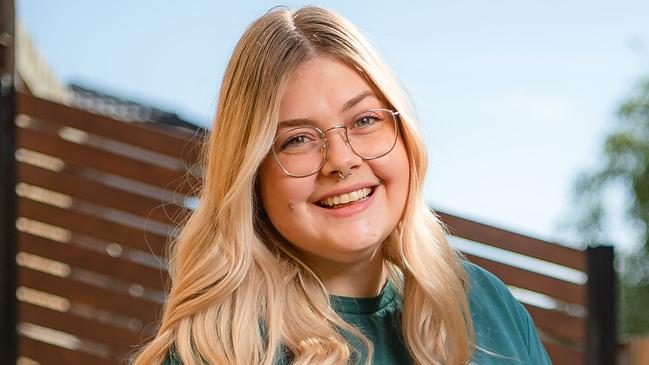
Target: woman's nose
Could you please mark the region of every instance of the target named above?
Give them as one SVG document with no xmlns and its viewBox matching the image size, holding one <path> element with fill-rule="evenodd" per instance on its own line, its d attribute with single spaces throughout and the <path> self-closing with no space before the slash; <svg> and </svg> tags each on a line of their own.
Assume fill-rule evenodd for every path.
<svg viewBox="0 0 649 365">
<path fill-rule="evenodd" d="M 362 164 L 363 159 L 354 152 L 346 138 L 344 126 L 327 130 L 327 151 L 325 164 L 323 165 L 322 174 L 326 176 L 333 176 L 337 178 L 339 177 L 338 171 L 339 172 L 346 176 L 347 176 L 352 169 Z"/>
</svg>

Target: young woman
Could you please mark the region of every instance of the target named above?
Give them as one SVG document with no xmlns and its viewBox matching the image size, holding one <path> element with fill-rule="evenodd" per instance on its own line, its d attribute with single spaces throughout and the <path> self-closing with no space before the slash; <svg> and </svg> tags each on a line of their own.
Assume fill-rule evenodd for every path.
<svg viewBox="0 0 649 365">
<path fill-rule="evenodd" d="M 191 214 L 170 253 L 169 271 L 173 281 L 157 336 L 138 353 L 134 364 L 445 364 L 550 364 L 529 315 L 497 278 L 466 261 L 449 246 L 443 226 L 423 201 L 422 190 L 427 161 L 424 147 L 410 107 L 400 87 L 369 44 L 347 20 L 330 11 L 312 6 L 293 11 L 275 8 L 253 23 L 244 34 L 234 50 L 223 80 L 214 125 L 204 155 L 204 179 L 198 208 Z"/>
</svg>

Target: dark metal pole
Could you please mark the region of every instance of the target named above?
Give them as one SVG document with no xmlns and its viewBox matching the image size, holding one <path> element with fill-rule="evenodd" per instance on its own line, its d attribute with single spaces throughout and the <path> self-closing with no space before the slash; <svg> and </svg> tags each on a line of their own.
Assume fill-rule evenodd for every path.
<svg viewBox="0 0 649 365">
<path fill-rule="evenodd" d="M 616 303 L 615 274 L 613 265 L 614 251 L 612 246 L 587 247 L 588 287 L 588 311 L 586 353 L 588 365 L 612 365 L 616 363 L 617 342 L 615 301 Z"/>
<path fill-rule="evenodd" d="M 17 301 L 16 296 L 17 274 L 17 267 L 15 258 L 17 249 L 15 224 L 16 214 L 16 204 L 15 185 L 16 179 L 15 146 L 15 50 L 14 46 L 15 34 L 15 4 L 13 0 L 0 0 L 0 364 L 16 364 L 17 356 Z"/>
</svg>

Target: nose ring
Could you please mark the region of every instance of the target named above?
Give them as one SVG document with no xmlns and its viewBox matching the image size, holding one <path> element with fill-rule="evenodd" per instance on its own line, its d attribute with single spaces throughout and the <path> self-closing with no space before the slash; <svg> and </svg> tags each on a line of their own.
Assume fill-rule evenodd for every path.
<svg viewBox="0 0 649 365">
<path fill-rule="evenodd" d="M 340 182 L 347 178 L 348 176 L 352 175 L 352 172 L 350 168 L 348 175 L 347 173 L 347 175 L 343 175 L 342 172 L 338 171 L 339 179 L 338 177 L 338 182 Z"/>
</svg>

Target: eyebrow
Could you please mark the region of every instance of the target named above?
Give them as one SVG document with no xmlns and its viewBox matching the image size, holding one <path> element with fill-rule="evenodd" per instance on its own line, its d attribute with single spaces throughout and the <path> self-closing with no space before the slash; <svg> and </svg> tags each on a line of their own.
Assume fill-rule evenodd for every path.
<svg viewBox="0 0 649 365">
<path fill-rule="evenodd" d="M 346 101 L 341 110 L 341 113 L 347 112 L 366 98 L 371 97 L 379 100 L 372 91 L 368 90 L 362 92 L 357 95 Z M 306 125 L 312 125 L 315 123 L 309 119 L 301 118 L 297 118 L 281 121 L 279 123 L 277 128 L 282 128 Z"/>
<path fill-rule="evenodd" d="M 342 112 L 346 112 L 348 111 L 363 100 L 368 97 L 372 97 L 376 98 L 376 97 L 372 91 L 367 90 L 358 94 L 358 95 L 348 100 L 344 105 L 342 109 Z"/>
</svg>

